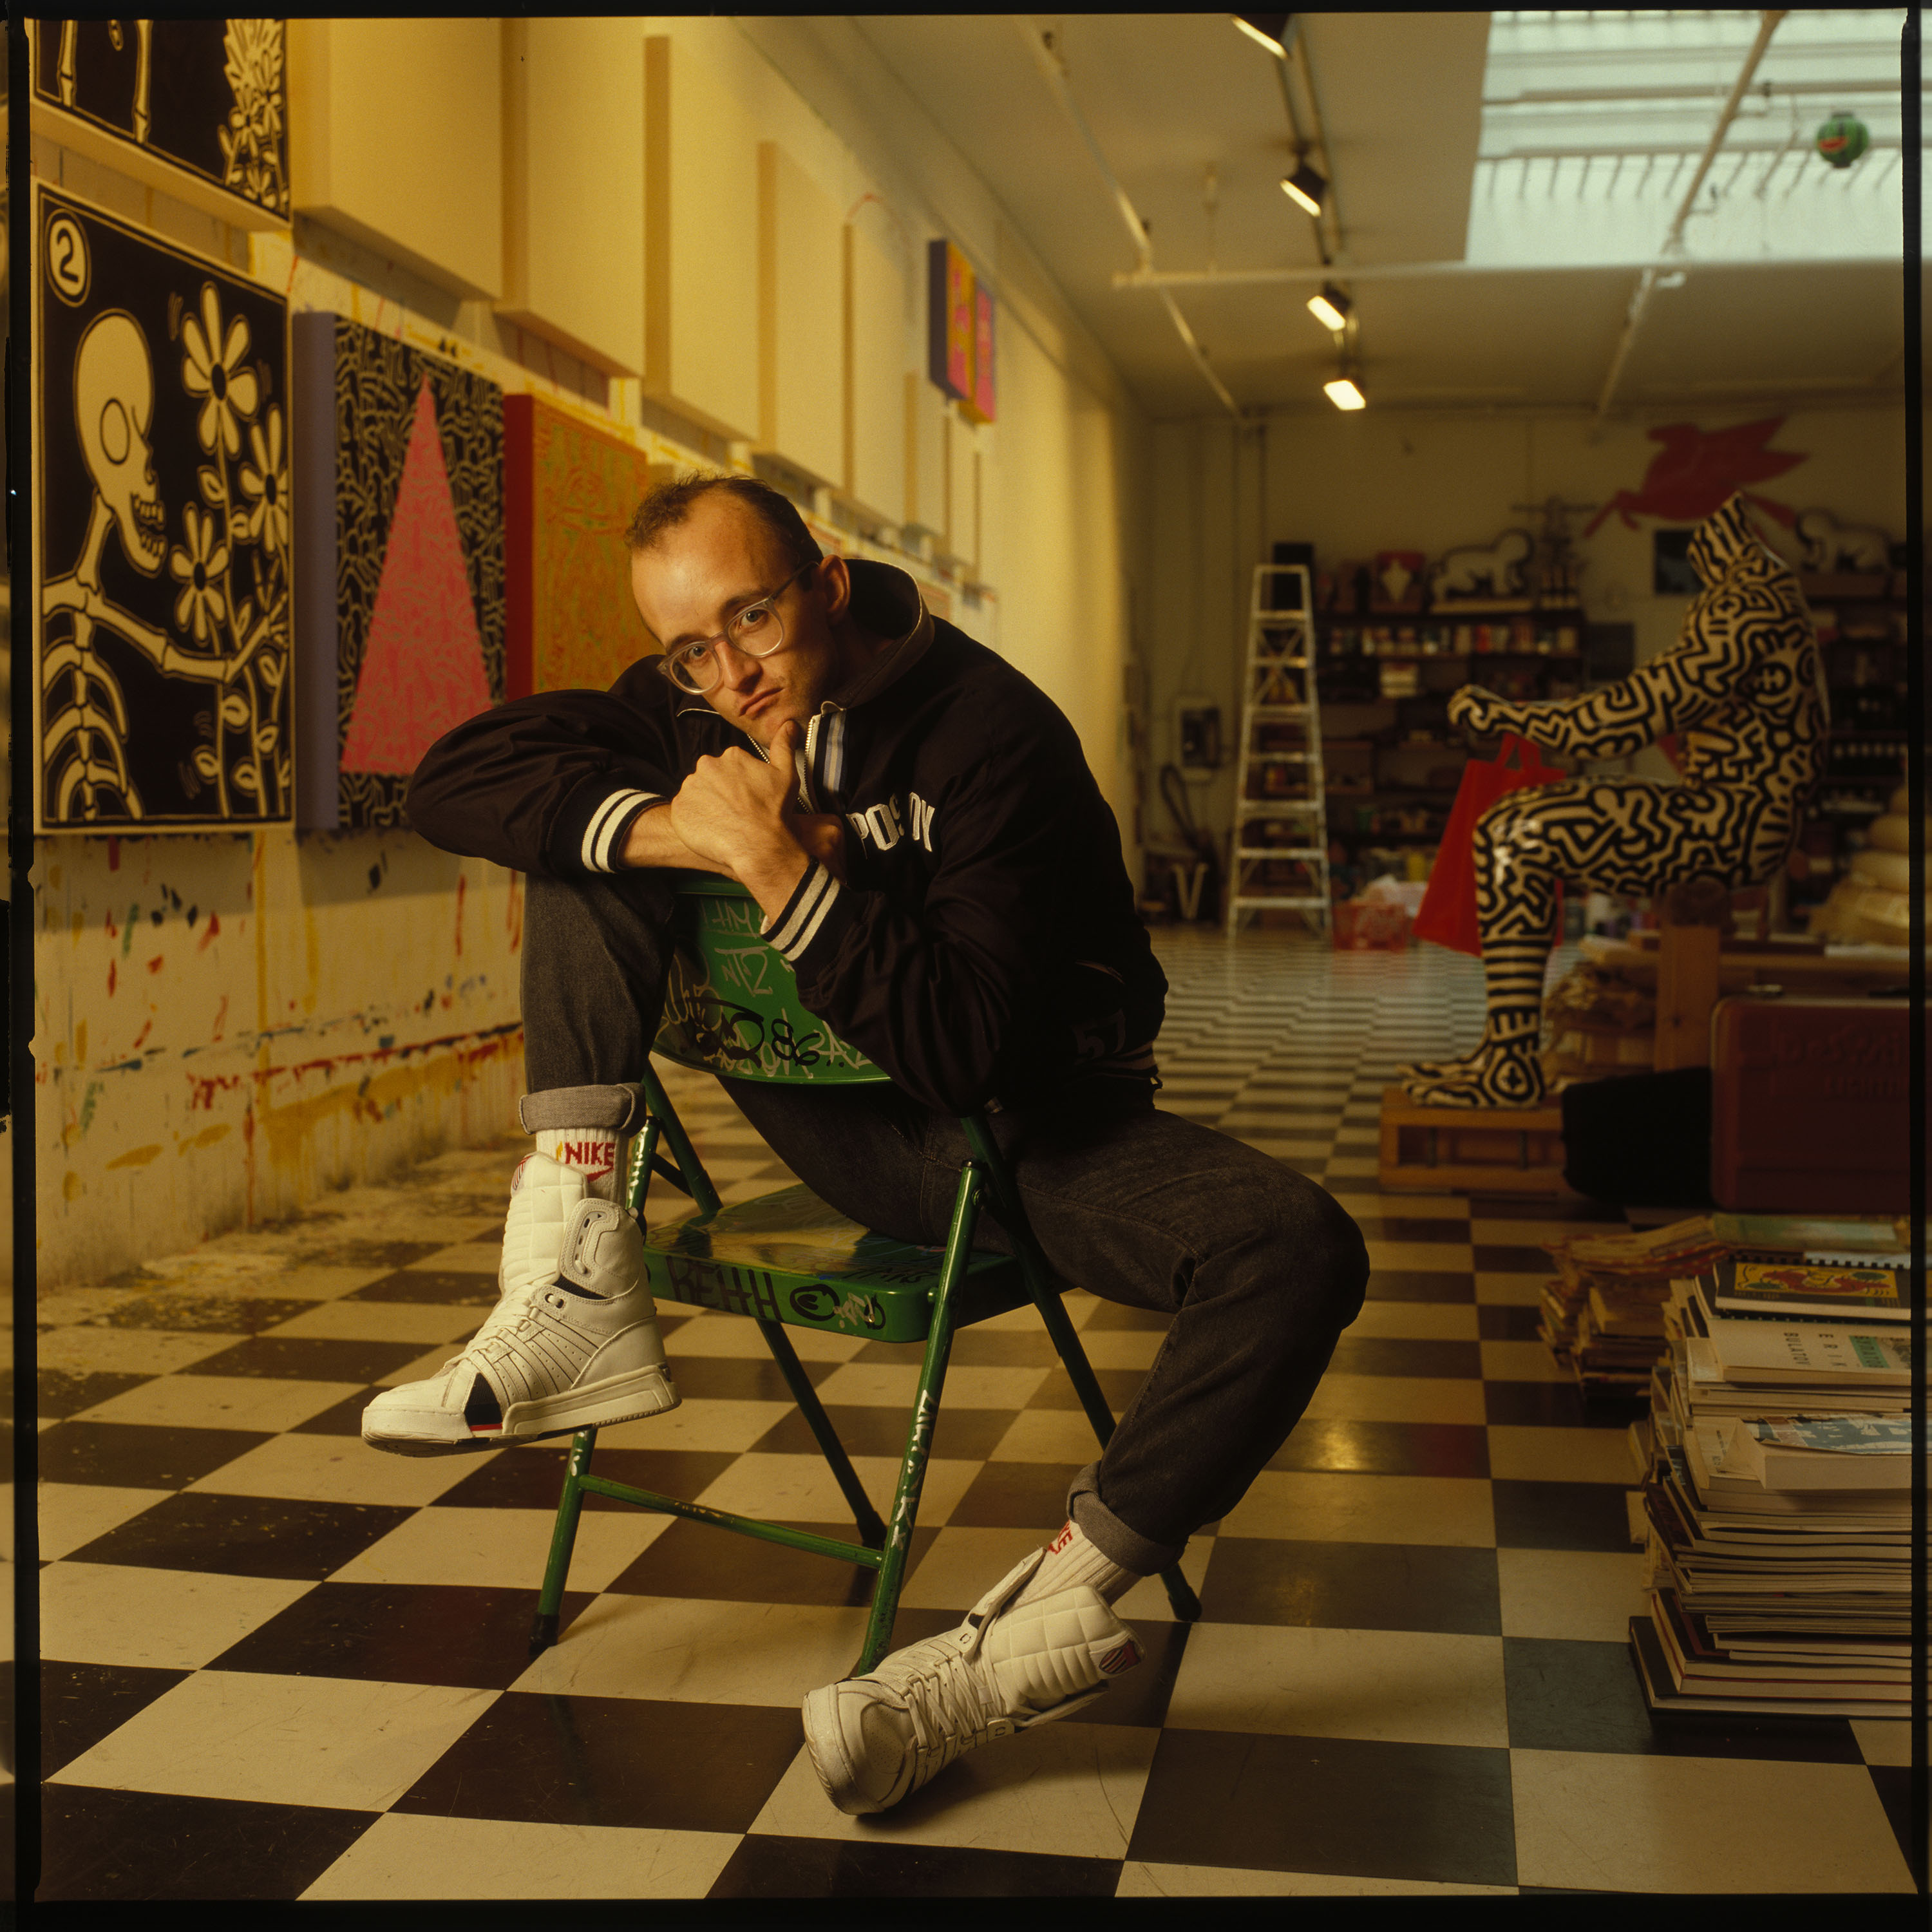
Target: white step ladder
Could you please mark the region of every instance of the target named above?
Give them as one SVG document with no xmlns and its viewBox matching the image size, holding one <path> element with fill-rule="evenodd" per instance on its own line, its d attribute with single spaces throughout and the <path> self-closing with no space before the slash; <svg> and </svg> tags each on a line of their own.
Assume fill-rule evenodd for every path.
<svg viewBox="0 0 1932 1932">
<path fill-rule="evenodd" d="M 1316 673 L 1315 619 L 1310 572 L 1305 566 L 1270 564 L 1255 569 L 1248 620 L 1227 931 L 1233 938 L 1249 914 L 1264 910 L 1292 910 L 1324 939 L 1330 933 L 1331 909 L 1323 766 Z M 1299 608 L 1270 608 L 1270 602 L 1285 591 L 1294 594 Z"/>
</svg>

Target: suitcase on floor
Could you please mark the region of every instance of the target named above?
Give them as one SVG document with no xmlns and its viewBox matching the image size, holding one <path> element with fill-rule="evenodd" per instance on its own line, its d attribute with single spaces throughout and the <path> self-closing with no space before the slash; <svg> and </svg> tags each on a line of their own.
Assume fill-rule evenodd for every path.
<svg viewBox="0 0 1932 1932">
<path fill-rule="evenodd" d="M 1905 1213 L 1909 1211 L 1908 1124 L 1908 1005 L 1904 998 L 1724 999 L 1713 1012 L 1712 1193 L 1723 1209 L 1789 1213 Z"/>
</svg>

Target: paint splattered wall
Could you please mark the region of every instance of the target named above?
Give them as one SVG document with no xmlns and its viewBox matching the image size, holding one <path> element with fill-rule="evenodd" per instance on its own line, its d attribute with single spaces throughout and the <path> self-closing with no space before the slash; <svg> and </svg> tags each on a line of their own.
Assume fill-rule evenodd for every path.
<svg viewBox="0 0 1932 1932">
<path fill-rule="evenodd" d="M 520 878 L 486 862 L 442 854 L 406 832 L 302 836 L 279 830 L 237 836 L 41 841 L 36 982 L 40 1286 L 101 1280 L 151 1256 L 178 1252 L 221 1228 L 287 1216 L 335 1186 L 382 1178 L 412 1160 L 512 1127 L 523 1070 L 517 994 L 523 898 Z"/>
</svg>

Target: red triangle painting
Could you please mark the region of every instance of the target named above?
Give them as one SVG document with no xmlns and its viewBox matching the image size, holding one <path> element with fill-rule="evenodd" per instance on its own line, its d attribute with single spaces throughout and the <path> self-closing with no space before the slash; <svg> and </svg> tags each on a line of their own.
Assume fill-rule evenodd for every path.
<svg viewBox="0 0 1932 1932">
<path fill-rule="evenodd" d="M 345 771 L 412 774 L 430 745 L 455 725 L 490 707 L 492 701 L 430 388 L 425 381 L 418 393 L 366 650 L 340 763 Z"/>
</svg>

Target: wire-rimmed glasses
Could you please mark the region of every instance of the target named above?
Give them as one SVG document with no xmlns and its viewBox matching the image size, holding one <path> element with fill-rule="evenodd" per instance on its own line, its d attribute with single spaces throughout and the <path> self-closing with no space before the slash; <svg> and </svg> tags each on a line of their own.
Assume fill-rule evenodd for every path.
<svg viewBox="0 0 1932 1932">
<path fill-rule="evenodd" d="M 786 635 L 782 617 L 775 608 L 778 598 L 823 560 L 814 560 L 795 572 L 776 589 L 735 613 L 721 634 L 689 640 L 666 652 L 660 662 L 664 674 L 679 688 L 700 696 L 716 688 L 722 672 L 716 645 L 726 642 L 736 651 L 761 659 L 782 649 Z"/>
</svg>

